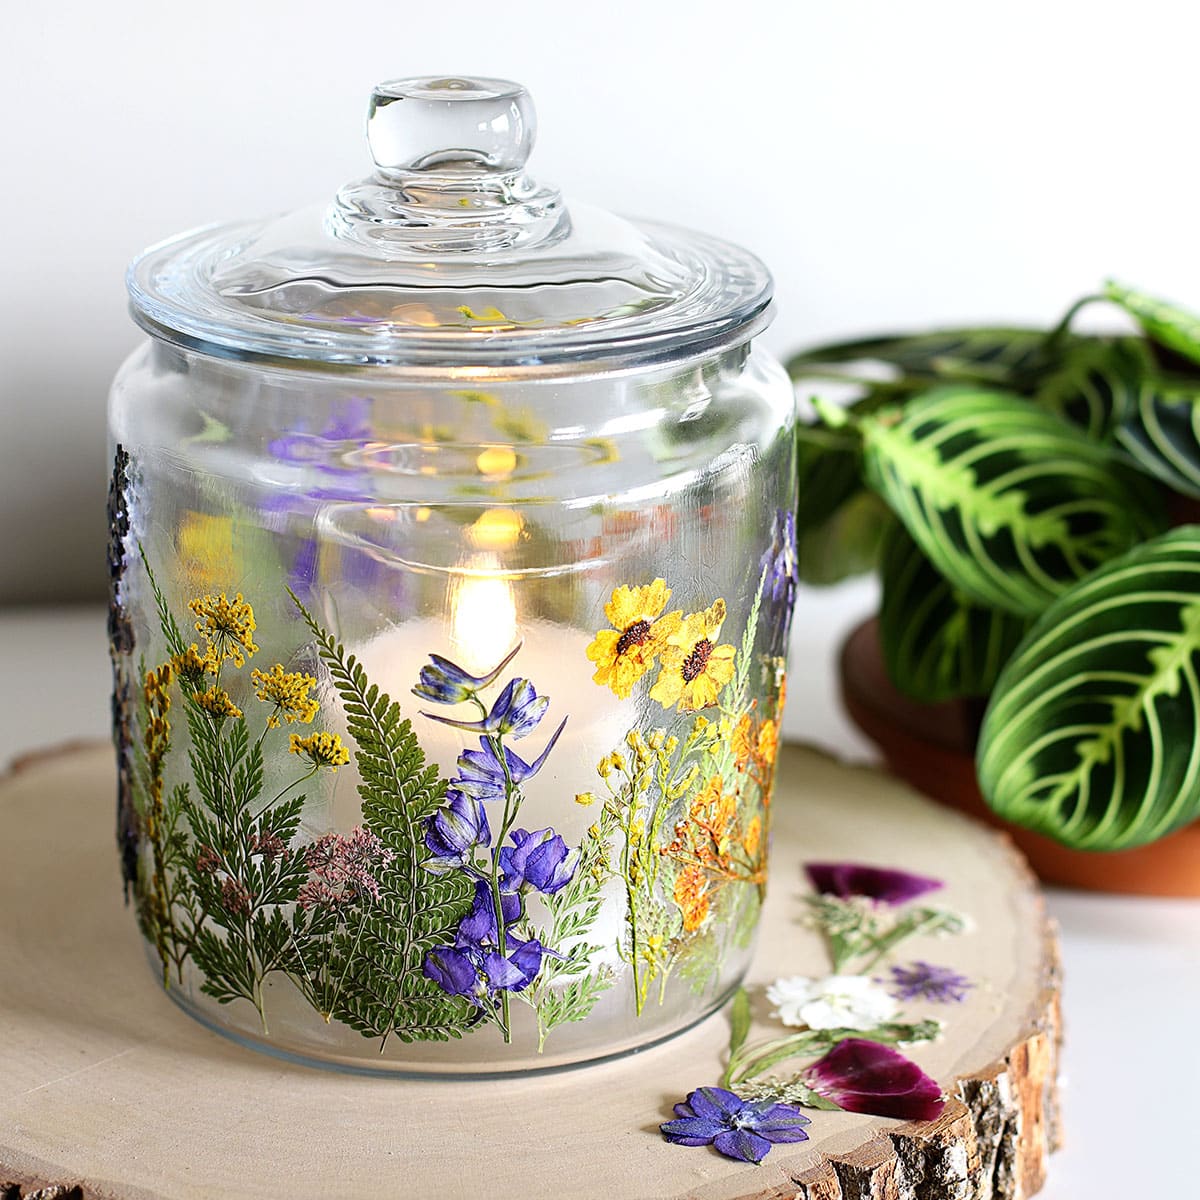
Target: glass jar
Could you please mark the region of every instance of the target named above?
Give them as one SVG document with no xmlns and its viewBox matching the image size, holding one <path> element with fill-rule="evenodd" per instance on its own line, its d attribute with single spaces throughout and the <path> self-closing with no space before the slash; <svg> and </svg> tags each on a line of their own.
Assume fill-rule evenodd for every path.
<svg viewBox="0 0 1200 1200">
<path fill-rule="evenodd" d="M 686 1028 L 722 1003 L 746 970 L 767 878 L 770 802 L 795 575 L 793 397 L 784 371 L 752 340 L 768 319 L 772 281 L 758 260 L 725 241 L 571 205 L 524 173 L 535 124 L 524 89 L 492 79 L 420 79 L 381 84 L 372 97 L 367 133 L 377 169 L 322 210 L 195 231 L 146 251 L 129 270 L 133 317 L 152 336 L 121 368 L 111 394 L 110 572 L 119 845 L 125 882 L 161 986 L 187 1012 L 226 1035 L 287 1056 L 360 1070 L 477 1074 L 553 1067 L 621 1054 Z"/>
</svg>

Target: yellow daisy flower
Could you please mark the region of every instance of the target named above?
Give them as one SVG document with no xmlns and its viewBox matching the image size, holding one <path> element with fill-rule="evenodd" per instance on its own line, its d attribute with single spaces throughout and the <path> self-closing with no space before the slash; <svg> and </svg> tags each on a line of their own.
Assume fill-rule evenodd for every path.
<svg viewBox="0 0 1200 1200">
<path fill-rule="evenodd" d="M 724 599 L 718 599 L 708 610 L 683 617 L 679 627 L 666 636 L 666 644 L 660 652 L 660 673 L 649 695 L 666 709 L 676 705 L 680 711 L 693 711 L 716 704 L 721 688 L 733 678 L 736 652 L 734 646 L 717 644 L 726 613 Z"/>
<path fill-rule="evenodd" d="M 667 637 L 679 628 L 681 616 L 677 611 L 662 615 L 672 592 L 661 577 L 646 586 L 632 587 L 623 585 L 615 589 L 605 607 L 605 613 L 613 628 L 599 631 L 587 648 L 587 657 L 598 666 L 592 680 L 598 684 L 609 687 L 620 699 L 628 699 L 635 683 L 648 671 L 663 648 Z"/>
</svg>

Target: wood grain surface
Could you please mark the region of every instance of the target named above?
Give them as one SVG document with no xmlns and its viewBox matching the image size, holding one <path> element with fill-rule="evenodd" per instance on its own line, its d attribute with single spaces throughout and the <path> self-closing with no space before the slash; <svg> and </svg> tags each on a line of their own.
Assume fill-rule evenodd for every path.
<svg viewBox="0 0 1200 1200">
<path fill-rule="evenodd" d="M 656 1048 L 607 1063 L 534 1077 L 423 1081 L 360 1077 L 305 1068 L 246 1050 L 194 1023 L 169 1001 L 147 965 L 132 911 L 124 908 L 112 836 L 112 768 L 106 747 L 77 747 L 26 760 L 0 784 L 0 1161 L 0 1198 L 42 1198 L 477 1197 L 506 1200 L 530 1197 L 851 1200 L 1008 1200 L 1036 1193 L 1058 1138 L 1056 1071 L 1060 1037 L 1057 953 L 1035 884 L 1006 838 L 924 800 L 888 776 L 792 746 L 783 751 L 775 810 L 772 884 L 750 983 L 765 983 L 780 975 L 828 973 L 819 938 L 803 925 L 803 860 L 842 858 L 896 865 L 947 880 L 938 900 L 971 916 L 975 930 L 962 937 L 906 943 L 905 955 L 951 965 L 978 983 L 959 1006 L 907 1005 L 906 1017 L 944 1016 L 947 1029 L 937 1042 L 908 1051 L 952 1096 L 939 1121 L 917 1125 L 844 1113 L 812 1112 L 811 1141 L 775 1148 L 760 1167 L 728 1161 L 710 1149 L 668 1146 L 657 1131 L 676 1100 L 719 1077 L 729 1028 L 722 1013 Z M 758 998 L 752 1038 L 780 1030 Z"/>
</svg>

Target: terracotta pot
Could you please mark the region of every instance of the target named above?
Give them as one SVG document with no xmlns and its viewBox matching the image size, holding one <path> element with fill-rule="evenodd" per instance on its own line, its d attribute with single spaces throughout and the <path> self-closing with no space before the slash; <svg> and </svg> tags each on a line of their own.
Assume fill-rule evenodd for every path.
<svg viewBox="0 0 1200 1200">
<path fill-rule="evenodd" d="M 925 794 L 1008 832 L 1043 881 L 1092 890 L 1160 896 L 1200 896 L 1200 821 L 1147 846 L 1131 850 L 1103 853 L 1072 850 L 1045 837 L 1005 822 L 986 807 L 977 785 L 974 766 L 974 749 L 983 707 L 981 703 L 958 701 L 926 706 L 897 692 L 886 672 L 878 638 L 877 620 L 872 619 L 856 628 L 844 643 L 840 659 L 842 699 L 853 722 L 878 745 L 891 770 Z"/>
</svg>

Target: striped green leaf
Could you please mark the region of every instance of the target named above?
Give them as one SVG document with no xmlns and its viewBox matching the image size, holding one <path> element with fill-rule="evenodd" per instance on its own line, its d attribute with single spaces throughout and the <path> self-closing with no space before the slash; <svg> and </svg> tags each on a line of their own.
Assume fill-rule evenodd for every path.
<svg viewBox="0 0 1200 1200">
<path fill-rule="evenodd" d="M 1021 617 L 973 603 L 941 575 L 902 526 L 893 523 L 884 539 L 880 557 L 882 592 L 880 611 L 880 639 L 889 676 L 900 691 L 922 702 L 935 703 L 954 698 L 987 696 L 1029 625 Z"/>
<path fill-rule="evenodd" d="M 1200 363 L 1200 317 L 1178 306 L 1109 280 L 1105 286 L 1104 295 L 1130 313 L 1150 337 L 1163 346 L 1196 363 Z"/>
<path fill-rule="evenodd" d="M 880 544 L 885 532 L 895 521 L 882 500 L 873 492 L 862 490 L 843 503 L 823 524 L 799 531 L 797 548 L 798 574 L 802 582 L 819 587 L 830 586 L 852 577 L 873 571 L 877 565 Z"/>
<path fill-rule="evenodd" d="M 1075 847 L 1110 851 L 1144 844 L 1200 817 L 1200 526 L 1186 526 L 1147 542 L 1110 562 L 1058 599 L 1033 627 L 1001 675 L 983 724 L 977 763 L 980 785 L 989 804 L 1002 816 Z"/>
<path fill-rule="evenodd" d="M 1139 338 L 1089 338 L 1078 338 L 1064 353 L 1060 366 L 1046 377 L 1034 395 L 1037 403 L 1083 429 L 1092 439 L 1103 440 L 1136 408 L 1143 381 L 1153 372 L 1153 364 L 1145 343 Z"/>
<path fill-rule="evenodd" d="M 939 381 L 998 383 L 1008 386 L 1020 386 L 1039 377 L 1056 364 L 1058 354 L 1075 340 L 1069 335 L 1052 345 L 1045 330 L 1022 328 L 959 328 L 933 331 L 912 336 L 887 336 L 818 346 L 793 357 L 788 363 L 788 371 L 797 380 L 818 373 L 821 366 L 873 361 L 883 363 L 924 386 Z"/>
<path fill-rule="evenodd" d="M 1189 383 L 1146 379 L 1139 390 L 1134 407 L 1116 429 L 1115 441 L 1140 468 L 1179 493 L 1200 498 L 1200 381 Z"/>
<path fill-rule="evenodd" d="M 1146 499 L 1108 450 L 1071 425 L 1018 395 L 963 386 L 946 386 L 926 392 L 900 409 L 882 410 L 858 422 L 864 441 L 864 471 L 868 484 L 883 497 L 942 575 L 974 602 L 1027 617 L 1035 616 L 1076 580 L 1162 526 Z"/>
</svg>

